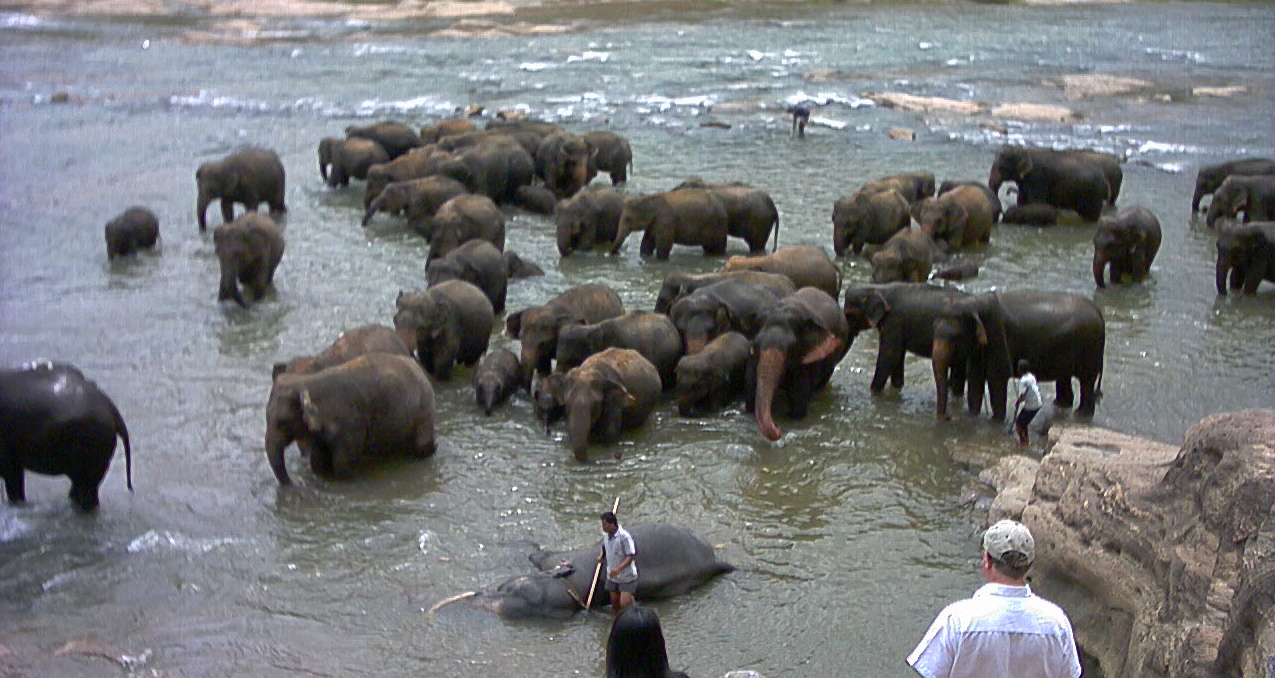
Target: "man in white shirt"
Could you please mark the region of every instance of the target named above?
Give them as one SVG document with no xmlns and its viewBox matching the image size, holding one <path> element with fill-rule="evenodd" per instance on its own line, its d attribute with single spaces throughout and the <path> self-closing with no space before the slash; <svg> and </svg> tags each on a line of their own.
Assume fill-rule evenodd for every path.
<svg viewBox="0 0 1275 678">
<path fill-rule="evenodd" d="M 1019 395 L 1015 404 L 1015 430 L 1018 435 L 1020 446 L 1026 446 L 1028 442 L 1028 426 L 1042 407 L 1042 401 L 1036 377 L 1031 373 L 1029 362 L 1025 359 L 1021 359 L 1017 362 L 1016 371 L 1019 376 L 1018 391 Z"/>
<path fill-rule="evenodd" d="M 1081 671 L 1071 625 L 1065 613 L 1054 604 L 1034 595 L 1026 582 L 1026 574 L 1034 559 L 1034 539 L 1023 524 L 1010 520 L 1001 520 L 984 533 L 981 570 L 988 583 L 978 589 L 972 597 L 949 605 L 940 613 L 915 649 L 907 658 L 907 663 L 925 678 L 1079 678 Z"/>
<path fill-rule="evenodd" d="M 632 604 L 637 585 L 638 571 L 635 563 L 636 549 L 631 535 L 619 525 L 616 515 L 609 511 L 601 515 L 602 528 L 605 534 L 603 541 L 603 551 L 599 558 L 600 563 L 604 558 L 607 570 L 605 589 L 610 593 L 613 610 L 617 612 Z"/>
</svg>

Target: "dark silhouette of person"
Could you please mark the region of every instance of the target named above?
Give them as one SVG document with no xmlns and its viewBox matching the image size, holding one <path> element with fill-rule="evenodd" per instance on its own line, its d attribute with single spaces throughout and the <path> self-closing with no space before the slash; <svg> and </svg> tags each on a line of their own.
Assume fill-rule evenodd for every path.
<svg viewBox="0 0 1275 678">
<path fill-rule="evenodd" d="M 810 117 L 810 111 L 809 107 L 803 104 L 797 104 L 789 107 L 789 111 L 793 117 L 791 134 L 796 134 L 799 138 L 804 138 L 805 129 Z"/>
<path fill-rule="evenodd" d="M 607 642 L 606 653 L 606 678 L 689 678 L 685 673 L 672 671 L 669 666 L 664 638 L 658 616 L 653 610 L 635 604 L 624 609 L 614 619 Z"/>
</svg>

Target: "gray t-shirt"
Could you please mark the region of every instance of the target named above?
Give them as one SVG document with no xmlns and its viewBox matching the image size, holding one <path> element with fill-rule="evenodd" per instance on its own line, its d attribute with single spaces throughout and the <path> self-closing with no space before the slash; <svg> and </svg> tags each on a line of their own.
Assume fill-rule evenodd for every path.
<svg viewBox="0 0 1275 678">
<path fill-rule="evenodd" d="M 631 562 L 615 576 L 611 577 L 609 573 L 614 569 L 628 556 L 636 556 L 636 551 L 632 537 L 624 528 L 618 527 L 612 535 L 604 535 L 603 541 L 608 579 L 617 583 L 625 583 L 635 581 L 638 577 L 636 562 Z"/>
</svg>

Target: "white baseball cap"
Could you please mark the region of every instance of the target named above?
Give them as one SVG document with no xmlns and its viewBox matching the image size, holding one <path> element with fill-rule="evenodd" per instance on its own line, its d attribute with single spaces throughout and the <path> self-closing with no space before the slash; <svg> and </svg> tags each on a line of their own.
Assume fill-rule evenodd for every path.
<svg viewBox="0 0 1275 678">
<path fill-rule="evenodd" d="M 1005 555 L 1012 552 L 1016 552 L 1025 556 L 1025 565 L 1034 561 L 1034 539 L 1026 526 L 1016 521 L 1006 519 L 996 523 L 985 531 L 982 542 L 984 550 L 993 558 L 997 560 L 1005 561 Z"/>
</svg>

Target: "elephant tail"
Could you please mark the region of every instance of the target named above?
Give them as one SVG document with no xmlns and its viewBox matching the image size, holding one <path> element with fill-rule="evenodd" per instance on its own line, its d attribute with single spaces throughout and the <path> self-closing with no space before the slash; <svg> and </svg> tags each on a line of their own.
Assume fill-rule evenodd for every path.
<svg viewBox="0 0 1275 678">
<path fill-rule="evenodd" d="M 127 428 L 121 414 L 115 406 L 114 403 L 110 403 L 116 431 L 119 436 L 123 441 L 126 461 L 126 479 L 128 490 L 132 493 L 133 487 L 131 480 L 131 444 Z"/>
<path fill-rule="evenodd" d="M 443 607 L 451 603 L 471 598 L 478 595 L 479 591 L 470 591 L 446 598 L 436 603 L 427 610 L 427 618 L 432 621 L 436 612 Z"/>
</svg>

